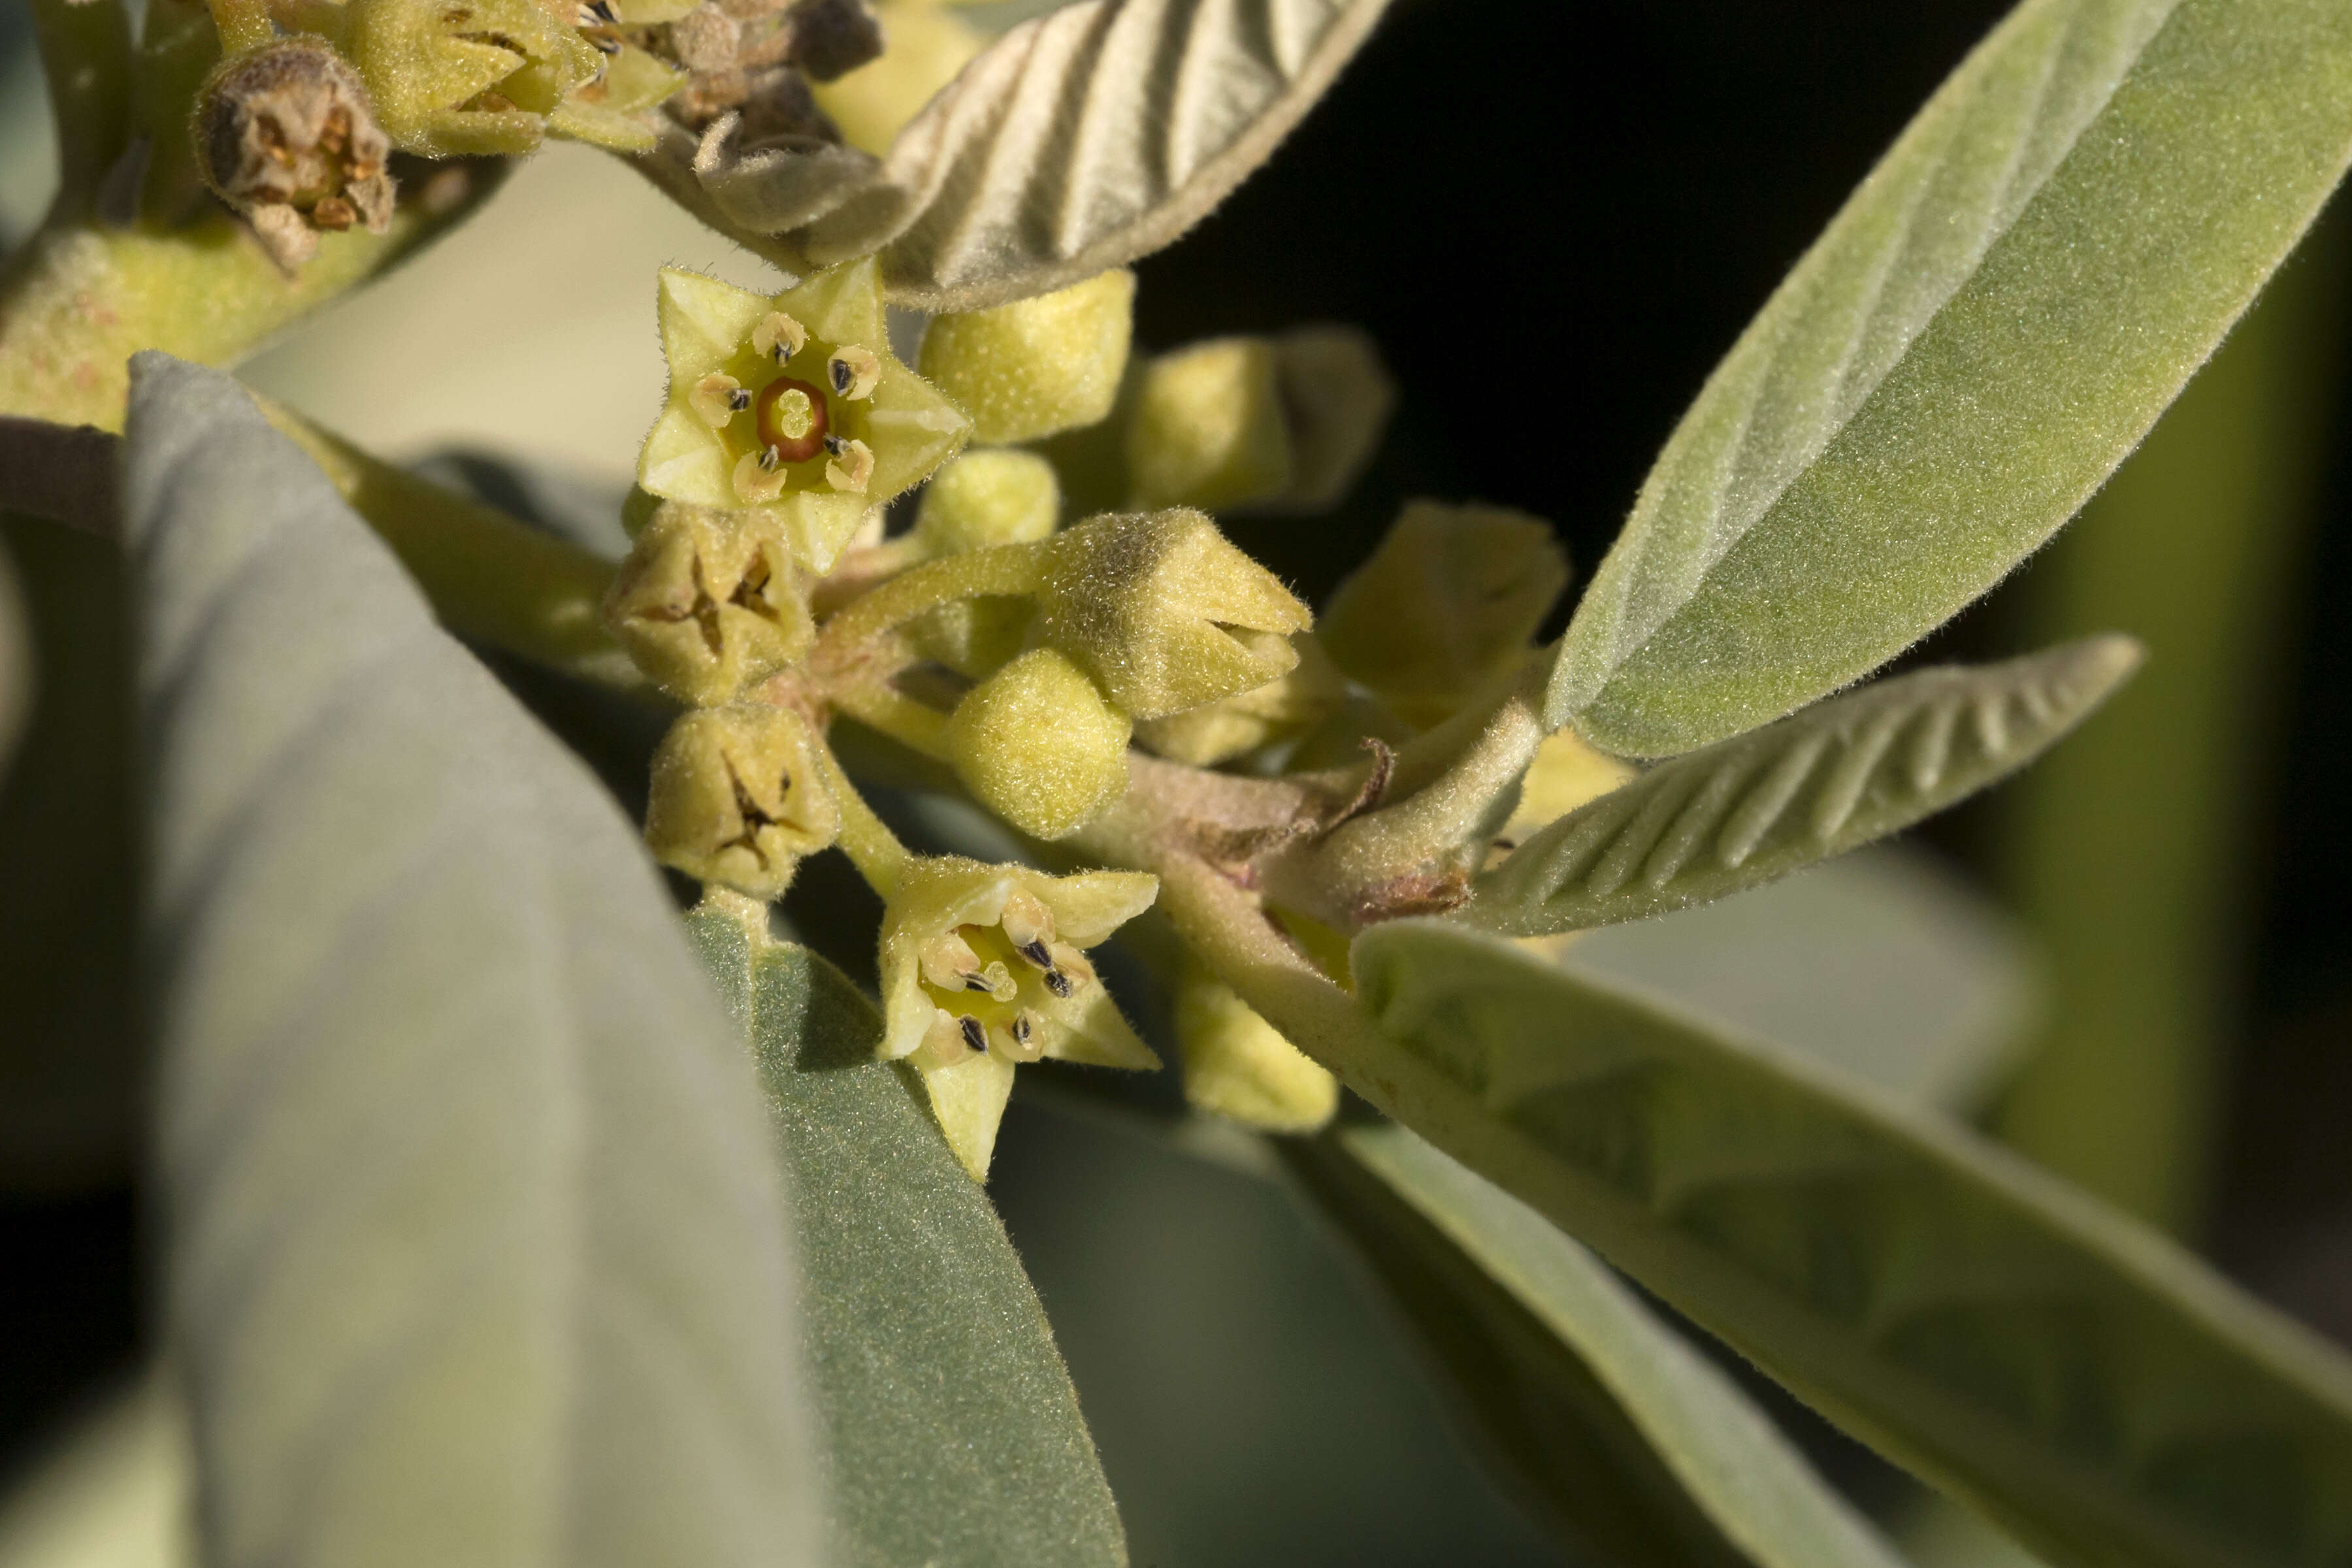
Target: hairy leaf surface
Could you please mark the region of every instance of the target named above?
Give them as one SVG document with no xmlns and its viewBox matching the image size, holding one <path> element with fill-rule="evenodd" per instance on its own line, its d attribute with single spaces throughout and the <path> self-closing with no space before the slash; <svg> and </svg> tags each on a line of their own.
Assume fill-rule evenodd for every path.
<svg viewBox="0 0 2352 1568">
<path fill-rule="evenodd" d="M 798 1395 L 786 1215 L 755 1077 L 629 824 L 590 776 L 445 632 L 387 551 L 228 378 L 149 353 L 136 360 L 125 487 L 139 647 L 135 686 L 152 868 L 145 910 L 149 989 L 156 1019 L 168 1336 L 191 1389 L 208 1563 L 624 1568 L 682 1563 L 765 1568 L 811 1562 L 818 1506 Z"/>
<path fill-rule="evenodd" d="M 2129 637 L 2097 637 L 1994 666 L 1930 668 L 1874 684 L 1761 729 L 1668 761 L 1538 831 L 1475 885 L 1475 897 L 1457 917 L 1486 929 L 1520 937 L 1582 929 L 1649 916 L 1750 888 L 1910 826 L 2022 766 L 2086 715 L 2137 664 L 2141 650 Z"/>
<path fill-rule="evenodd" d="M 1384 1109 L 1545 1215 L 1888 1456 L 1983 1507 L 2063 1563 L 2152 1568 L 2341 1564 L 2352 1552 L 2352 1363 L 2232 1288 L 2165 1239 L 1967 1132 L 1785 1049 L 1741 1041 L 1459 927 L 1418 920 L 1374 927 L 1353 946 L 1360 994 L 1379 1026 L 1349 1072 Z"/>
<path fill-rule="evenodd" d="M 1590 1253 L 1533 1212 L 1401 1127 L 1358 1126 L 1284 1151 L 1322 1205 L 1347 1230 L 1450 1375 L 1498 1459 L 1587 1559 L 1627 1567 L 1755 1564 L 1762 1568 L 1893 1568 L 1900 1557 L 1820 1479 L 1732 1381 L 1660 1320 Z"/>
<path fill-rule="evenodd" d="M 691 934 L 761 1068 L 793 1192 L 805 1289 L 803 1322 L 832 1501 L 829 1561 L 842 1568 L 895 1568 L 929 1562 L 986 1568 L 1093 1568 L 1128 1560 L 1113 1500 L 1041 1306 L 991 1204 L 956 1162 L 904 1070 L 874 1059 L 882 1019 L 840 973 L 806 949 L 753 935 L 732 915 L 707 906 L 689 918 Z"/>
<path fill-rule="evenodd" d="M 1165 246 L 1192 226 L 1258 165 L 1322 94 L 1381 16 L 1387 0 L 1085 0 L 1014 26 L 978 57 L 898 135 L 884 163 L 883 179 L 911 193 L 911 205 L 879 257 L 892 298 L 933 310 L 971 310 L 1057 289 Z"/>
<path fill-rule="evenodd" d="M 2332 0 L 2025 0 L 1937 93 L 1741 337 L 1670 439 L 1569 628 L 1547 697 L 1546 715 L 1625 755 L 1673 754 L 1752 728 L 1863 675 L 1976 597 L 2068 518 L 2147 430 L 2299 237 L 2352 157 L 2352 9 Z"/>
</svg>

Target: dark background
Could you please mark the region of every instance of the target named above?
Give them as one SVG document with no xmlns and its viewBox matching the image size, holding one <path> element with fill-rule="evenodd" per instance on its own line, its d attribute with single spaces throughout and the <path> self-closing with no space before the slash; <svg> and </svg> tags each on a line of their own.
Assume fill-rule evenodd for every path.
<svg viewBox="0 0 2352 1568">
<path fill-rule="evenodd" d="M 1233 534 L 1314 599 L 1370 548 L 1405 495 L 1487 499 L 1554 519 L 1582 572 L 1601 557 L 1653 456 L 1715 362 L 1917 105 L 2005 7 L 1982 0 L 1890 6 L 1876 0 L 1687 0 L 1674 5 L 1402 0 L 1361 57 L 1276 159 L 1190 237 L 1141 265 L 1138 338 L 1150 346 L 1325 319 L 1358 322 L 1375 334 L 1402 384 L 1402 406 L 1382 457 L 1336 519 L 1235 522 Z M 2342 962 L 2352 843 L 2347 821 L 2352 651 L 2335 634 L 2337 605 L 2352 583 L 2352 434 L 2336 399 L 2320 520 L 2281 623 L 2294 629 L 2275 793 L 2256 807 L 2251 967 L 2228 1094 L 2217 1236 L 2325 1224 L 2352 1195 L 2337 1129 L 2352 1100 L 2352 979 Z M 126 1188 L 0 1198 L 0 1457 L 21 1455 L 68 1409 L 132 1362 L 140 1330 L 137 1205 Z M 1970 657 L 2015 647 L 2015 582 L 1921 649 L 1923 657 Z M 1979 808 L 1944 820 L 1928 836 L 1948 854 L 1989 867 L 1997 816 Z M 1023 1153 L 1017 1116 L 1001 1185 L 1024 1245 L 1023 1194 L 1049 1178 Z M 2224 1256 L 2262 1282 L 2262 1259 Z"/>
</svg>

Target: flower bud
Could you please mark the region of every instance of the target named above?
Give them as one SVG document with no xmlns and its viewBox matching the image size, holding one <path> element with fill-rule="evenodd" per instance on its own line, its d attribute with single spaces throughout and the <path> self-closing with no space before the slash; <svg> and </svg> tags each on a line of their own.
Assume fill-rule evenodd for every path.
<svg viewBox="0 0 2352 1568">
<path fill-rule="evenodd" d="M 1154 901 L 1157 879 L 1135 872 L 1084 872 L 1066 877 L 948 857 L 915 859 L 904 868 L 885 908 L 879 954 L 886 1033 L 878 1053 L 886 1059 L 907 1059 L 922 1076 L 947 1142 L 975 1180 L 984 1180 L 998 1124 L 1017 1065 L 1046 1058 L 1135 1069 L 1157 1068 L 1160 1061 L 1128 1026 L 1084 953 Z"/>
<path fill-rule="evenodd" d="M 1060 496 L 1053 464 L 1034 453 L 1002 448 L 966 451 L 936 472 L 923 492 L 915 527 L 915 537 L 929 555 L 947 555 L 999 544 L 1034 542 L 1050 535 L 1058 521 Z"/>
<path fill-rule="evenodd" d="M 1178 989 L 1174 1019 L 1186 1100 L 1193 1106 L 1267 1131 L 1298 1134 L 1318 1131 L 1337 1113 L 1339 1088 L 1333 1075 L 1297 1049 L 1236 994 L 1188 958 Z"/>
<path fill-rule="evenodd" d="M 1290 479 L 1284 490 L 1254 504 L 1255 510 L 1289 513 L 1319 513 L 1339 505 L 1373 455 L 1396 405 L 1397 391 L 1370 337 L 1359 329 L 1334 323 L 1294 329 L 1273 339 L 1279 400 L 1289 441 Z"/>
<path fill-rule="evenodd" d="M 946 739 L 956 774 L 979 803 L 1024 834 L 1048 840 L 1063 837 L 1086 825 L 1123 793 L 1128 778 L 1126 752 L 1131 724 L 1066 657 L 1051 648 L 1037 648 L 1014 658 L 964 695 L 950 719 Z"/>
<path fill-rule="evenodd" d="M 974 417 L 974 439 L 992 443 L 1025 441 L 1098 422 L 1108 415 L 1118 392 L 1129 350 L 1136 279 L 1131 270 L 1111 270 L 1052 293 L 979 311 L 941 314 L 930 322 L 923 341 L 922 372 Z"/>
<path fill-rule="evenodd" d="M 690 711 L 677 721 L 655 754 L 645 837 L 657 859 L 692 877 L 721 884 L 752 898 L 773 900 L 787 889 L 801 858 L 831 844 L 840 829 L 837 806 L 815 773 L 804 722 L 793 712 L 757 703 Z"/>
<path fill-rule="evenodd" d="M 1129 506 L 1140 509 L 1184 505 L 1215 510 L 1281 494 L 1292 481 L 1292 453 L 1279 394 L 1276 352 L 1265 339 L 1234 337 L 1210 341 L 1155 358 L 1147 365 L 1124 431 Z"/>
<path fill-rule="evenodd" d="M 1570 579 L 1569 564 L 1548 523 L 1507 508 L 1410 501 L 1374 554 L 1339 584 L 1316 629 L 1340 669 L 1388 700 L 1402 717 L 1420 725 L 1434 722 L 1521 656 Z"/>
<path fill-rule="evenodd" d="M 1308 611 L 1273 574 L 1224 539 L 1206 516 L 1189 509 L 1146 514 L 1112 514 L 1091 520 L 1048 540 L 1045 579 L 1036 596 L 1044 640 L 1064 652 L 1126 711 L 1139 721 L 1173 713 L 1259 687 L 1290 671 L 1299 658 L 1287 638 L 1308 626 Z"/>
<path fill-rule="evenodd" d="M 604 598 L 604 616 L 615 636 L 647 677 L 665 692 L 692 706 L 711 706 L 730 700 L 745 688 L 805 656 L 814 637 L 813 623 L 784 542 L 778 531 L 746 514 L 722 512 L 674 501 L 661 503 L 639 535 Z"/>
<path fill-rule="evenodd" d="M 708 507 L 753 511 L 780 532 L 796 560 L 814 573 L 827 572 L 871 511 L 922 480 L 961 445 L 971 426 L 964 414 L 889 354 L 876 265 L 866 259 L 832 269 L 772 299 L 677 268 L 661 273 L 659 318 L 670 377 L 668 403 L 639 457 L 638 484 L 650 494 Z M 736 391 L 722 406 L 713 394 L 724 380 Z"/>
<path fill-rule="evenodd" d="M 197 161 L 207 185 L 247 219 L 280 265 L 291 269 L 316 253 L 318 232 L 360 226 L 384 233 L 392 216 L 394 187 L 385 167 L 392 144 L 378 123 L 362 77 L 322 38 L 299 34 L 252 49 L 220 64 L 199 89 L 192 128 Z"/>
<path fill-rule="evenodd" d="M 1337 710 L 1346 695 L 1345 681 L 1310 631 L 1290 638 L 1299 660 L 1291 671 L 1269 684 L 1191 710 L 1144 721 L 1137 726 L 1137 739 L 1158 755 L 1192 766 L 1210 767 L 1308 730 Z"/>
</svg>

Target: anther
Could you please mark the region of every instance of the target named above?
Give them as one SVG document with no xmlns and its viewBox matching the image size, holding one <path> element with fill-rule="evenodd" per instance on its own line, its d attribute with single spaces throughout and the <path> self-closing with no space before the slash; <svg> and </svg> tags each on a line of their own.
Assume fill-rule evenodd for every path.
<svg viewBox="0 0 2352 1568">
<path fill-rule="evenodd" d="M 757 353 L 781 364 L 805 347 L 808 335 L 805 329 L 793 317 L 772 311 L 754 329 L 751 339 Z"/>
<path fill-rule="evenodd" d="M 878 382 L 881 368 L 879 359 L 870 351 L 856 344 L 843 344 L 828 359 L 828 374 L 834 391 L 839 395 L 853 400 L 863 400 L 871 395 Z"/>
<path fill-rule="evenodd" d="M 763 472 L 773 473 L 779 469 L 782 459 L 776 443 L 770 443 L 761 447 L 756 455 L 759 467 Z"/>
<path fill-rule="evenodd" d="M 689 404 L 697 415 L 714 428 L 723 427 L 736 412 L 749 405 L 750 396 L 733 378 L 722 373 L 713 372 L 698 382 L 689 395 Z"/>
<path fill-rule="evenodd" d="M 1034 1062 L 1043 1056 L 1043 1040 L 1037 1037 L 1031 1015 L 1025 1010 L 1015 1016 L 1008 1031 L 1010 1047 L 1007 1054 L 1019 1063 Z"/>
<path fill-rule="evenodd" d="M 1023 958 L 1040 970 L 1050 971 L 1055 967 L 1044 939 L 1040 937 L 1032 940 L 1016 950 Z"/>
<path fill-rule="evenodd" d="M 846 440 L 838 435 L 828 433 L 824 438 L 824 448 L 834 457 L 838 458 L 845 454 L 847 447 Z"/>
<path fill-rule="evenodd" d="M 959 1026 L 965 1043 L 975 1052 L 984 1051 L 987 1047 L 984 1028 L 977 1017 L 967 1015 L 961 1017 Z"/>
<path fill-rule="evenodd" d="M 871 450 L 862 440 L 851 439 L 846 444 L 846 451 L 839 458 L 827 462 L 824 473 L 827 481 L 835 489 L 856 493 L 864 493 L 873 474 L 875 460 Z"/>
<path fill-rule="evenodd" d="M 1069 976 L 1058 969 L 1049 968 L 1044 972 L 1043 980 L 1046 987 L 1057 999 L 1067 999 L 1073 994 L 1074 987 Z"/>
<path fill-rule="evenodd" d="M 772 451 L 764 447 L 743 455 L 737 463 L 732 474 L 733 489 L 740 498 L 750 503 L 762 503 L 775 500 L 782 491 L 784 478 L 780 466 L 774 463 Z"/>
</svg>

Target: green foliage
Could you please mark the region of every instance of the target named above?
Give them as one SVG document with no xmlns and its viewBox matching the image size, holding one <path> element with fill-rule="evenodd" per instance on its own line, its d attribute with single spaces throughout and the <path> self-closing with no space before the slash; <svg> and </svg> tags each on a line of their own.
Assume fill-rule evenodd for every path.
<svg viewBox="0 0 2352 1568">
<path fill-rule="evenodd" d="M 1844 1426 L 1920 1474 L 1987 1508 L 2061 1563 L 2108 1565 L 2329 1564 L 2352 1549 L 2352 1364 L 2156 1237 L 1942 1120 L 1914 1110 L 1783 1049 L 1740 1041 L 1454 926 L 1402 921 L 1360 936 L 1352 954 L 1361 996 L 1380 1031 L 1362 1069 L 1391 1111 L 1607 1258 Z"/>
<path fill-rule="evenodd" d="M 226 378 L 148 354 L 139 363 L 125 485 L 140 642 L 137 731 L 152 852 L 144 933 L 158 1037 L 169 1342 L 191 1387 L 209 1551 L 219 1562 L 785 1564 L 809 1561 L 816 1498 L 788 1338 L 793 1305 L 783 1211 L 751 1077 L 633 833 L 592 778 L 441 631 L 391 556 Z"/>
<path fill-rule="evenodd" d="M 2144 434 L 2299 237 L 2352 157 L 2352 10 L 2320 0 L 2026 0 L 1939 90 L 1739 341 L 1672 437 L 1572 622 L 1547 694 L 1546 717 L 1624 755 L 1672 754 L 1740 732 L 1864 675 L 1978 596 L 2066 520 Z"/>
<path fill-rule="evenodd" d="M 1291 1162 L 1361 1248 L 1452 1377 L 1498 1458 L 1591 1559 L 1623 1566 L 1754 1563 L 1759 1568 L 1894 1568 L 1901 1560 L 1810 1468 L 1731 1380 L 1664 1324 L 1589 1252 L 1535 1214 L 1400 1127 L 1353 1127 L 1297 1150 Z"/>
<path fill-rule="evenodd" d="M 945 1147 L 907 1069 L 875 1059 L 882 1018 L 838 972 L 805 949 L 753 934 L 733 915 L 706 905 L 688 919 L 689 932 L 761 1068 L 791 1190 L 804 1289 L 803 1360 L 809 1370 L 831 1505 L 828 1562 L 845 1568 L 894 1568 L 927 1561 L 971 1568 L 1075 1568 L 1127 1562 L 1118 1515 L 1042 1309 L 992 1206 Z"/>
<path fill-rule="evenodd" d="M 1603 926 L 1726 896 L 1902 829 L 2023 765 L 2089 712 L 2137 664 L 2138 649 L 2127 637 L 2097 637 L 1992 667 L 1931 668 L 1875 684 L 1740 737 L 1671 760 L 1541 830 L 1484 878 L 1463 918 L 1505 934 L 1532 935 Z"/>
</svg>

